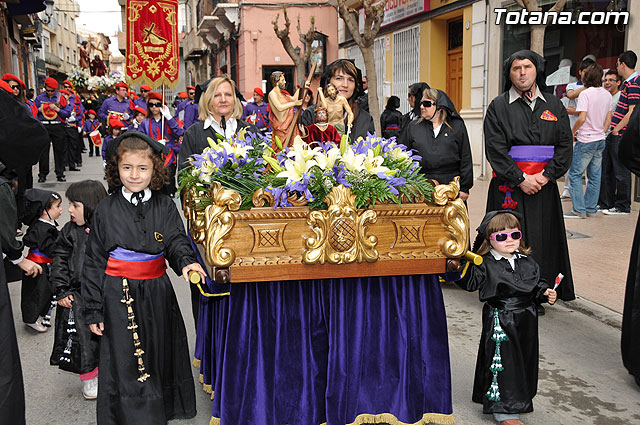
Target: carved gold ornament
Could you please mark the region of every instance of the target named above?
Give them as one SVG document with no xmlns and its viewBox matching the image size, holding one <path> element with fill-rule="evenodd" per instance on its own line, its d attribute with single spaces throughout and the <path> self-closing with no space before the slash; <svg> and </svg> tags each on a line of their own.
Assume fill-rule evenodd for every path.
<svg viewBox="0 0 640 425">
<path fill-rule="evenodd" d="M 202 184 L 198 183 L 190 188 L 185 197 L 183 211 L 189 223 L 189 231 L 194 242 L 202 244 L 206 238 L 206 223 L 205 210 L 207 205 L 206 200 L 208 197 L 209 192 Z"/>
<path fill-rule="evenodd" d="M 376 236 L 366 234 L 368 225 L 377 222 L 376 212 L 372 210 L 364 210 L 359 213 L 355 206 L 355 196 L 350 189 L 341 185 L 333 188 L 325 200 L 328 206 L 327 210 L 309 212 L 307 222 L 316 236 L 305 239 L 306 250 L 303 256 L 304 264 L 322 264 L 326 262 L 334 264 L 343 264 L 355 262 L 373 262 L 377 260 L 379 255 L 376 249 L 377 241 Z"/>
<path fill-rule="evenodd" d="M 468 232 L 469 226 L 469 218 L 467 209 L 463 201 L 458 198 L 460 186 L 460 177 L 455 177 L 453 181 L 447 185 L 439 185 L 434 188 L 433 199 L 436 204 L 444 207 L 443 221 L 449 234 L 449 238 L 444 241 L 442 248 L 443 252 L 447 257 L 454 258 L 458 258 L 465 254 L 469 243 L 469 236 Z"/>
<path fill-rule="evenodd" d="M 228 267 L 235 261 L 235 253 L 233 249 L 222 246 L 225 239 L 227 239 L 235 223 L 236 219 L 232 211 L 238 211 L 241 204 L 241 196 L 237 191 L 224 189 L 219 182 L 213 182 L 211 186 L 211 205 L 206 207 L 205 214 L 206 241 L 205 242 L 207 263 L 216 267 Z"/>
</svg>

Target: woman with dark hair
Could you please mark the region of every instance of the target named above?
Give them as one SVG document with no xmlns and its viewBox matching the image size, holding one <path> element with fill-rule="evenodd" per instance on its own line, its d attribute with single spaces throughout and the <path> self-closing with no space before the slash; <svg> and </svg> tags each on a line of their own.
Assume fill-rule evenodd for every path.
<svg viewBox="0 0 640 425">
<path fill-rule="evenodd" d="M 396 96 L 391 96 L 388 100 L 384 111 L 381 116 L 381 122 L 382 134 L 384 138 L 398 137 L 400 132 L 400 122 L 402 118 L 402 114 L 397 109 L 400 105 L 400 99 Z"/>
<path fill-rule="evenodd" d="M 431 179 L 435 179 L 442 184 L 449 184 L 455 176 L 460 176 L 460 198 L 465 201 L 468 197 L 470 189 L 473 185 L 473 167 L 470 144 L 466 128 L 464 122 L 455 109 L 451 101 L 445 93 L 440 90 L 428 88 L 423 92 L 419 106 L 421 113 L 420 118 L 409 123 L 402 143 L 410 149 L 415 149 L 422 158 L 421 166 L 421 172 Z"/>
<path fill-rule="evenodd" d="M 407 99 L 411 110 L 408 113 L 404 114 L 400 123 L 400 128 L 401 136 L 402 138 L 410 122 L 421 117 L 420 106 L 424 90 L 431 88 L 426 82 L 419 82 L 410 85 L 408 89 L 408 95 Z"/>
<path fill-rule="evenodd" d="M 369 134 L 374 134 L 375 131 L 373 119 L 370 114 L 359 106 L 357 100 L 364 92 L 362 84 L 362 72 L 355 66 L 351 60 L 343 59 L 339 59 L 328 65 L 320 81 L 320 88 L 323 89 L 331 82 L 338 90 L 338 94 L 346 98 L 355 117 L 353 123 L 350 135 L 351 140 L 355 140 L 359 137 L 365 137 Z M 312 105 L 302 113 L 301 124 L 308 126 L 314 123 L 314 111 L 316 106 Z M 345 121 L 345 129 L 347 124 Z"/>
</svg>

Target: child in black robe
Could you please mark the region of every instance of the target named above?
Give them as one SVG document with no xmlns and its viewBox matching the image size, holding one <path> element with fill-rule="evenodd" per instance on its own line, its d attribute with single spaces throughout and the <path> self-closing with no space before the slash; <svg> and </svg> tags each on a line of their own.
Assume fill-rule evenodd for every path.
<svg viewBox="0 0 640 425">
<path fill-rule="evenodd" d="M 140 132 L 127 132 L 108 145 L 106 172 L 111 194 L 99 205 L 94 214 L 92 231 L 87 245 L 83 286 L 86 303 L 85 312 L 92 332 L 101 336 L 100 371 L 97 411 L 97 425 L 116 424 L 165 424 L 169 419 L 194 417 L 196 413 L 194 384 L 191 370 L 185 326 L 171 282 L 167 276 L 165 258 L 176 273 L 187 279 L 188 273 L 194 270 L 204 278 L 204 270 L 197 262 L 175 203 L 168 196 L 158 192 L 166 182 L 167 172 L 160 153 L 169 153 L 166 147 Z"/>
<path fill-rule="evenodd" d="M 25 191 L 25 198 L 27 202 L 26 215 L 22 218 L 29 227 L 23 239 L 24 245 L 30 248 L 27 258 L 41 265 L 44 273 L 34 276 L 30 276 L 23 272 L 21 292 L 21 309 L 23 321 L 25 325 L 39 332 L 44 332 L 50 327 L 51 307 L 52 296 L 50 284 L 50 270 L 55 242 L 59 232 L 55 221 L 59 218 L 62 212 L 62 199 L 58 193 L 40 189 L 32 188 Z"/>
<path fill-rule="evenodd" d="M 555 303 L 557 295 L 555 290 L 549 288 L 545 280 L 541 277 L 538 265 L 528 254 L 530 250 L 525 247 L 522 241 L 522 232 L 518 213 L 505 210 L 488 212 L 478 229 L 478 237 L 474 246 L 480 245 L 476 252 L 484 257 L 481 266 L 470 266 L 457 285 L 468 291 L 479 290 L 479 299 L 484 302 L 482 317 L 483 326 L 476 366 L 472 401 L 483 404 L 483 413 L 493 414 L 495 420 L 502 425 L 522 425 L 519 414 L 533 411 L 532 399 L 537 391 L 538 369 L 538 315 L 534 302 L 544 302 Z"/>
<path fill-rule="evenodd" d="M 63 370 L 79 374 L 83 385 L 82 392 L 85 399 L 91 400 L 97 398 L 98 379 L 99 338 L 91 333 L 83 313 L 84 301 L 81 286 L 82 272 L 85 255 L 85 248 L 90 229 L 92 214 L 99 202 L 107 196 L 103 184 L 94 180 L 87 180 L 71 184 L 65 194 L 69 201 L 70 221 L 64 225 L 57 239 L 53 254 L 52 281 L 53 292 L 58 305 L 56 313 L 54 345 L 49 363 Z"/>
</svg>

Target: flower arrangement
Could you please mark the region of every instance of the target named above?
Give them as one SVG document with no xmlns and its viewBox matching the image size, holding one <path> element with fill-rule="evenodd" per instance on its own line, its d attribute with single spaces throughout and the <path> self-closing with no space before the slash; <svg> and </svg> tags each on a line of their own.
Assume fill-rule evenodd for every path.
<svg viewBox="0 0 640 425">
<path fill-rule="evenodd" d="M 112 71 L 109 75 L 101 76 L 91 76 L 86 79 L 86 88 L 90 90 L 94 90 L 103 91 L 107 90 L 112 87 L 119 82 L 125 82 L 125 75 L 117 71 Z"/>
<path fill-rule="evenodd" d="M 426 199 L 430 200 L 433 186 L 420 171 L 419 158 L 393 139 L 389 140 L 371 135 L 357 140 L 352 144 L 344 136 L 339 146 L 333 143 L 321 143 L 312 148 L 299 137 L 295 138 L 291 147 L 286 147 L 277 152 L 272 149 L 270 140 L 258 134 L 242 131 L 229 140 L 208 138 L 209 146 L 200 154 L 194 154 L 190 159 L 190 166 L 181 171 L 179 178 L 182 187 L 187 188 L 198 184 L 205 187 L 213 181 L 218 181 L 226 188 L 238 191 L 242 198 L 242 209 L 252 208 L 252 195 L 259 189 L 272 194 L 275 200 L 274 208 L 291 206 L 289 199 L 292 194 L 306 199 L 311 209 L 326 209 L 324 199 L 336 185 L 348 186 L 356 196 L 355 206 L 363 208 L 380 203 L 400 203 L 402 199 L 412 202 Z"/>
<path fill-rule="evenodd" d="M 90 77 L 89 73 L 84 69 L 78 68 L 74 68 L 68 76 L 70 81 L 71 81 L 76 89 L 83 88 L 87 87 L 87 82 Z"/>
</svg>

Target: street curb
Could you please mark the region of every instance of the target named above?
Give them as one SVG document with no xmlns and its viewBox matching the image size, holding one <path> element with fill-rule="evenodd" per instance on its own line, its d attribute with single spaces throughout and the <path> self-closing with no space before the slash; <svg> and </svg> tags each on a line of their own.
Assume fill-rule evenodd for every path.
<svg viewBox="0 0 640 425">
<path fill-rule="evenodd" d="M 577 295 L 575 300 L 567 302 L 560 300 L 559 299 L 557 305 L 567 309 L 577 311 L 595 319 L 605 324 L 620 330 L 622 323 L 622 314 L 592 301 L 578 296 Z"/>
</svg>

